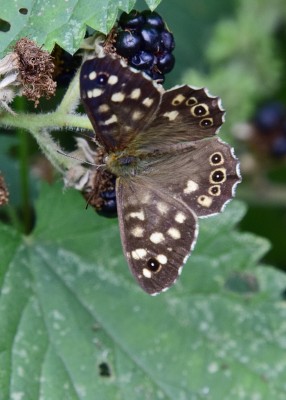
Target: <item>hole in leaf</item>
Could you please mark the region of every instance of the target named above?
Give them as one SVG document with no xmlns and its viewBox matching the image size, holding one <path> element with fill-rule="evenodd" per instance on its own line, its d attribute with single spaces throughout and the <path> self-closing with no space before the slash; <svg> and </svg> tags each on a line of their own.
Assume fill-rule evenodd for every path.
<svg viewBox="0 0 286 400">
<path fill-rule="evenodd" d="M 26 15 L 28 13 L 28 9 L 26 8 L 21 8 L 19 9 L 19 13 L 20 13 L 24 15 Z"/>
<path fill-rule="evenodd" d="M 8 22 L 2 19 L 0 19 L 0 31 L 3 32 L 8 32 L 10 30 L 11 26 L 12 25 Z"/>
<path fill-rule="evenodd" d="M 110 367 L 109 366 L 106 362 L 103 362 L 99 364 L 99 375 L 103 377 L 110 377 L 111 375 Z"/>
</svg>

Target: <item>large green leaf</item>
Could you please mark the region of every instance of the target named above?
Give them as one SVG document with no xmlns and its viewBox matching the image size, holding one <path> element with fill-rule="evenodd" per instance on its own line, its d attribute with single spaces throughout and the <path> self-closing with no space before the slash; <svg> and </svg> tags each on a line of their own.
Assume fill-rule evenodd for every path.
<svg viewBox="0 0 286 400">
<path fill-rule="evenodd" d="M 10 25 L 7 32 L 0 32 L 0 53 L 5 54 L 9 48 L 10 44 L 22 37 L 28 37 L 33 39 L 40 45 L 44 45 L 46 49 L 51 51 L 56 43 L 69 52 L 74 53 L 79 47 L 81 41 L 84 37 L 87 25 L 96 30 L 107 34 L 114 24 L 119 10 L 129 12 L 134 6 L 137 0 L 124 0 L 120 1 L 112 0 L 71 0 L 67 1 L 47 0 L 25 0 L 20 3 L 7 0 L 2 0 L 1 5 L 0 18 Z M 146 0 L 146 3 L 152 10 L 159 4 L 161 0 Z"/>
<path fill-rule="evenodd" d="M 85 210 L 85 201 L 74 191 L 62 192 L 62 188 L 45 186 L 37 203 L 37 225 L 30 236 L 23 237 L 2 225 L 0 231 L 1 248 L 0 349 L 0 399 L 118 399 L 231 399 L 248 398 L 284 400 L 286 391 L 286 358 L 285 354 L 286 308 L 278 293 L 286 284 L 285 276 L 271 268 L 255 266 L 257 261 L 269 247 L 266 241 L 249 234 L 240 234 L 234 227 L 244 214 L 244 206 L 238 202 L 232 202 L 222 215 L 201 221 L 201 230 L 197 246 L 176 286 L 156 297 L 147 296 L 137 285 L 129 272 L 121 251 L 117 221 L 98 217 L 91 209 Z"/>
</svg>

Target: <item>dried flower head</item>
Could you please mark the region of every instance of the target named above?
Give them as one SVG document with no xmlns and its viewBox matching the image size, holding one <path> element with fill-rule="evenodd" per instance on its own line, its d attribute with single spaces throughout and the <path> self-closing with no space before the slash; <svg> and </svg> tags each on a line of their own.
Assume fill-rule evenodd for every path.
<svg viewBox="0 0 286 400">
<path fill-rule="evenodd" d="M 56 86 L 56 82 L 53 81 L 52 76 L 54 70 L 54 66 L 51 55 L 37 46 L 33 41 L 27 38 L 23 38 L 18 41 L 14 47 L 14 52 L 17 54 L 18 58 L 19 78 L 23 87 L 23 95 L 35 102 L 35 107 L 37 107 L 40 98 L 43 97 L 50 98 L 55 92 Z"/>
</svg>

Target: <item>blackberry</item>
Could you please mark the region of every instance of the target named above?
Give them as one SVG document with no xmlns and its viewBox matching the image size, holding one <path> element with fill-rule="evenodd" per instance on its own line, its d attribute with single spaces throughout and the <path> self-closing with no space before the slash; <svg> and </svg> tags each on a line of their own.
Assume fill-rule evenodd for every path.
<svg viewBox="0 0 286 400">
<path fill-rule="evenodd" d="M 151 79 L 156 81 L 162 84 L 163 82 L 164 84 L 165 79 L 164 75 L 160 72 L 159 71 L 155 71 L 148 69 L 142 71 L 147 74 L 147 75 L 151 77 Z"/>
<path fill-rule="evenodd" d="M 157 57 L 157 66 L 160 71 L 164 74 L 169 72 L 173 69 L 175 61 L 173 54 L 166 52 L 164 52 Z"/>
<path fill-rule="evenodd" d="M 149 10 L 146 10 L 142 12 L 142 16 L 145 18 L 146 24 L 155 28 L 157 29 L 155 30 L 160 30 L 164 28 L 165 25 L 163 20 L 161 16 L 157 13 L 153 11 L 153 12 Z"/>
<path fill-rule="evenodd" d="M 145 51 L 141 51 L 137 53 L 130 59 L 130 65 L 135 68 L 141 70 L 149 69 L 153 66 L 155 58 L 151 53 Z"/>
<path fill-rule="evenodd" d="M 103 199 L 103 203 L 101 207 L 101 209 L 97 210 L 98 214 L 104 216 L 113 217 L 117 216 L 117 210 L 116 195 L 115 188 L 113 188 L 100 193 L 100 197 Z"/>
<path fill-rule="evenodd" d="M 254 118 L 254 124 L 258 130 L 262 133 L 267 133 L 280 128 L 281 124 L 282 124 L 285 117 L 285 109 L 283 104 L 276 102 L 272 102 L 274 103 L 269 103 L 261 107 L 257 112 Z"/>
<path fill-rule="evenodd" d="M 110 36 L 110 43 L 114 43 L 117 53 L 126 59 L 131 66 L 148 74 L 152 79 L 162 83 L 164 82 L 164 75 L 172 70 L 174 66 L 175 59 L 172 53 L 175 47 L 175 43 L 173 35 L 166 27 L 163 19 L 158 13 L 147 10 L 141 12 L 133 10 L 128 14 L 124 11 L 120 16 L 116 30 L 113 30 Z M 109 43 L 107 39 L 106 45 L 107 49 Z"/>
<path fill-rule="evenodd" d="M 150 52 L 155 53 L 159 50 L 160 36 L 159 32 L 154 28 L 153 27 L 148 25 L 144 25 L 141 31 L 141 35 L 143 39 L 143 46 L 145 50 Z"/>
<path fill-rule="evenodd" d="M 170 32 L 165 29 L 160 33 L 160 50 L 162 51 L 166 51 L 171 52 L 173 51 L 175 47 L 175 43 L 174 38 L 171 32 Z"/>
<path fill-rule="evenodd" d="M 140 50 L 141 46 L 141 37 L 135 33 L 128 31 L 122 31 L 118 33 L 116 41 L 116 46 L 118 53 L 124 57 L 128 58 L 135 54 Z"/>
<path fill-rule="evenodd" d="M 87 183 L 85 187 L 82 191 L 82 194 L 86 200 L 88 205 L 94 208 L 95 211 L 100 215 L 107 217 L 112 218 L 117 216 L 116 193 L 115 189 L 116 183 L 116 177 L 107 170 L 99 169 L 95 169 L 90 171 L 90 175 Z M 103 149 L 98 148 L 94 151 L 95 157 L 95 162 L 98 164 L 102 164 L 106 155 Z"/>
<path fill-rule="evenodd" d="M 122 13 L 119 20 L 119 25 L 122 29 L 131 30 L 140 30 L 143 25 L 145 21 L 144 17 L 138 11 L 134 10 L 133 10 L 128 14 L 125 12 Z"/>
<path fill-rule="evenodd" d="M 272 144 L 272 149 L 271 149 L 273 156 L 278 157 L 276 158 L 284 157 L 286 154 L 286 136 L 282 135 L 275 138 Z"/>
</svg>

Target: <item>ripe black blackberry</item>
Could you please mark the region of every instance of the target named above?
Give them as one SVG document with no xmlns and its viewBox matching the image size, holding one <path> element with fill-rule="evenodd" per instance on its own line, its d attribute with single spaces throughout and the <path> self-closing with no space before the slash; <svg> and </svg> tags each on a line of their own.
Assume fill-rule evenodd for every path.
<svg viewBox="0 0 286 400">
<path fill-rule="evenodd" d="M 113 35 L 115 39 L 115 47 L 118 54 L 127 59 L 127 61 L 131 66 L 144 72 L 159 83 L 163 83 L 165 78 L 164 75 L 172 70 L 175 63 L 175 59 L 172 53 L 175 47 L 175 43 L 173 35 L 167 28 L 163 19 L 158 13 L 147 10 L 141 12 L 133 10 L 128 14 L 123 11 L 119 19 L 116 31 Z"/>
<path fill-rule="evenodd" d="M 255 129 L 255 142 L 259 148 L 264 148 L 265 152 L 269 154 L 275 158 L 285 158 L 286 154 L 286 109 L 285 105 L 277 101 L 271 102 L 265 104 L 258 109 L 253 119 L 253 125 Z"/>
</svg>

